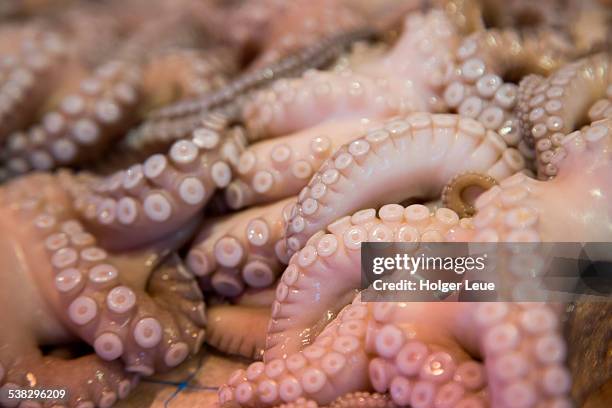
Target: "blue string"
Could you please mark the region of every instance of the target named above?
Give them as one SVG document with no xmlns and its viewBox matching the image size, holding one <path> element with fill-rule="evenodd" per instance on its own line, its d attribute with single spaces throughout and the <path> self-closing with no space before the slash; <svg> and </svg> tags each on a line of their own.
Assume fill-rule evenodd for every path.
<svg viewBox="0 0 612 408">
<path fill-rule="evenodd" d="M 202 391 L 216 391 L 220 387 L 210 386 L 192 385 L 190 383 L 198 373 L 202 367 L 205 357 L 201 356 L 198 361 L 196 370 L 180 382 L 156 379 L 143 379 L 143 382 L 147 382 L 151 383 L 172 386 L 177 388 L 169 397 L 164 403 L 164 407 L 167 408 L 172 400 L 176 398 L 177 395 L 186 389 Z"/>
</svg>

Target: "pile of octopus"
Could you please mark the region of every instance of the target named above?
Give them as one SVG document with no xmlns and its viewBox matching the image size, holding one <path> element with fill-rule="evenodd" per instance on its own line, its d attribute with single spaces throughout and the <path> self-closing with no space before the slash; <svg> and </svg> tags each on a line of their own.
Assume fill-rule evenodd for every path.
<svg viewBox="0 0 612 408">
<path fill-rule="evenodd" d="M 612 406 L 612 283 L 596 266 L 612 261 L 612 250 L 595 251 L 567 277 L 575 283 L 597 278 L 596 293 L 576 293 L 567 298 L 532 298 L 538 287 L 534 272 L 548 261 L 531 252 L 518 252 L 497 262 L 497 272 L 515 286 L 496 301 L 486 293 L 502 293 L 497 281 L 458 274 L 455 280 L 417 272 L 405 281 L 375 277 L 406 298 L 370 300 L 362 282 L 362 250 L 367 244 L 402 245 L 412 257 L 428 256 L 434 243 L 473 245 L 572 243 L 612 243 L 612 3 L 608 0 L 234 0 L 0 0 L 0 406 L 26 408 L 153 408 L 160 407 L 391 408 L 604 408 Z M 410 298 L 417 291 L 429 291 L 431 299 Z"/>
</svg>

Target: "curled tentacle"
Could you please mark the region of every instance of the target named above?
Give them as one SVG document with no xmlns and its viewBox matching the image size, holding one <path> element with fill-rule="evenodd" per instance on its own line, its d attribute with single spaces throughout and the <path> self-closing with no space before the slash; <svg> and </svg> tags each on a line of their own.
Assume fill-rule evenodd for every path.
<svg viewBox="0 0 612 408">
<path fill-rule="evenodd" d="M 289 252 L 293 253 L 302 248 L 308 238 L 334 220 L 361 208 L 381 205 L 387 202 L 400 202 L 412 198 L 438 197 L 444 187 L 455 175 L 468 171 L 479 172 L 501 180 L 523 169 L 525 164 L 520 153 L 507 145 L 500 135 L 486 128 L 480 123 L 470 118 L 453 115 L 419 113 L 385 122 L 379 128 L 369 131 L 366 136 L 357 139 L 341 148 L 321 167 L 301 193 L 287 226 L 287 244 Z"/>
<path fill-rule="evenodd" d="M 476 119 L 488 129 L 497 131 L 504 139 L 509 146 L 515 146 L 527 156 L 529 149 L 522 144 L 520 123 L 514 112 L 518 96 L 518 86 L 514 83 L 526 73 L 548 73 L 557 68 L 564 59 L 558 51 L 528 37 L 523 39 L 513 30 L 489 30 L 476 33 L 466 38 L 457 50 L 457 73 L 448 84 L 444 92 L 444 102 L 453 110 L 462 115 Z"/>
<path fill-rule="evenodd" d="M 472 204 L 468 202 L 464 196 L 470 189 L 476 188 L 482 191 L 488 190 L 499 183 L 492 176 L 471 172 L 456 175 L 444 188 L 442 192 L 442 201 L 443 207 L 448 208 L 456 212 L 461 218 L 473 216 L 476 211 Z"/>
<path fill-rule="evenodd" d="M 538 176 L 543 179 L 554 177 L 558 171 L 555 157 L 562 158 L 565 153 L 562 146 L 565 135 L 578 130 L 594 121 L 605 118 L 612 114 L 610 102 L 612 98 L 612 79 L 611 58 L 609 54 L 598 54 L 566 65 L 545 79 L 541 77 L 528 77 L 523 80 L 522 86 L 525 96 L 518 107 L 519 114 L 525 130 L 525 141 L 534 148 L 537 160 L 536 164 Z"/>
<path fill-rule="evenodd" d="M 578 243 L 605 240 L 607 226 L 586 221 L 580 211 L 588 211 L 577 194 L 571 199 L 563 196 L 564 187 L 573 191 L 587 191 L 595 185 L 605 185 L 596 174 L 609 166 L 606 149 L 612 139 L 611 121 L 607 120 L 582 132 L 566 137 L 564 146 L 571 150 L 562 166 L 563 176 L 552 182 L 538 182 L 520 173 L 508 178 L 481 195 L 476 202 L 476 214 L 472 220 L 461 221 L 455 213 L 447 209 L 439 209 L 433 214 L 423 205 L 413 205 L 405 208 L 396 204 L 385 205 L 379 209 L 380 221 L 375 217 L 376 211 L 372 209 L 358 211 L 351 217 L 345 216 L 327 225 L 328 235 L 320 230 L 311 237 L 303 248 L 293 256 L 278 288 L 276 301 L 273 305 L 266 355 L 278 356 L 295 350 L 297 344 L 310 341 L 320 316 L 326 316 L 337 308 L 338 299 L 342 299 L 360 285 L 360 274 L 354 271 L 347 275 L 341 272 L 352 270 L 350 266 L 359 265 L 360 243 L 364 241 L 387 241 L 411 242 L 448 240 L 455 241 L 517 242 L 542 239 L 554 241 L 560 237 L 573 237 Z M 333 285 L 321 285 L 319 281 L 331 271 L 342 278 L 334 281 Z M 582 209 L 568 217 L 562 209 L 567 205 Z M 323 308 L 311 308 L 305 311 L 301 306 L 305 302 L 319 305 L 326 304 Z"/>
<path fill-rule="evenodd" d="M 450 302 L 410 303 L 362 302 L 359 296 L 332 321 L 327 323 L 360 282 L 360 243 L 366 241 L 441 242 L 553 242 L 568 236 L 583 242 L 596 242 L 609 234 L 609 229 L 598 221 L 609 212 L 610 183 L 603 181 L 610 167 L 610 147 L 612 143 L 612 121 L 606 120 L 565 139 L 568 155 L 556 180 L 541 182 L 517 173 L 477 198 L 475 218 L 462 220 L 449 209 L 439 209 L 434 217 L 425 207 L 390 204 L 382 207 L 377 218 L 374 210 L 363 210 L 329 225 L 330 234 L 317 233 L 291 261 L 277 289 L 264 361 L 234 373 L 219 393 L 220 402 L 234 401 L 244 406 L 261 407 L 305 398 L 326 405 L 339 395 L 358 390 L 372 390 L 389 393 L 394 403 L 401 405 L 484 406 L 511 407 L 518 401 L 526 405 L 570 404 L 571 377 L 566 365 L 567 345 L 562 336 L 561 308 L 558 304 L 497 302 L 493 303 Z M 559 199 L 565 189 L 586 193 L 596 185 L 603 189 L 596 203 L 585 203 L 580 194 Z M 521 262 L 505 264 L 511 273 L 520 275 L 525 266 Z M 568 216 L 565 205 L 570 205 L 577 212 Z M 585 210 L 594 216 L 583 217 Z"/>
<path fill-rule="evenodd" d="M 302 249 L 293 256 L 277 287 L 276 300 L 272 306 L 272 313 L 264 357 L 269 360 L 295 352 L 299 349 L 299 345 L 311 343 L 323 324 L 341 308 L 360 285 L 361 276 L 358 272 L 361 260 L 360 243 L 366 241 L 381 242 L 437 242 L 445 239 L 449 234 L 461 236 L 471 230 L 471 223 L 466 219 L 462 220 L 451 210 L 444 208 L 432 211 L 419 203 L 405 207 L 397 204 L 383 205 L 378 212 L 372 208 L 359 210 L 351 216 L 344 216 L 329 224 L 326 230 L 320 231 L 313 235 Z M 334 275 L 333 284 L 320 285 L 319 281 L 329 275 Z M 304 303 L 311 306 L 304 309 Z"/>
</svg>

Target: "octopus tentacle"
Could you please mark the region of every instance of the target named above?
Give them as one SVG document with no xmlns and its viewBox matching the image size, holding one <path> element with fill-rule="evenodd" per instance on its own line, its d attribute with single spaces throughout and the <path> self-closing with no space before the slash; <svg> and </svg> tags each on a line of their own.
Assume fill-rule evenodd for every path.
<svg viewBox="0 0 612 408">
<path fill-rule="evenodd" d="M 464 195 L 471 189 L 477 188 L 481 191 L 486 191 L 498 184 L 497 180 L 487 175 L 471 172 L 456 175 L 444 188 L 442 192 L 442 199 L 443 207 L 448 208 L 456 212 L 461 218 L 473 216 L 475 212 L 473 205 L 466 201 Z"/>
<path fill-rule="evenodd" d="M 217 49 L 202 51 L 179 49 L 167 51 L 160 55 L 150 59 L 149 63 L 145 66 L 143 76 L 143 104 L 140 108 L 143 116 L 147 112 L 153 111 L 161 106 L 180 100 L 192 98 L 213 92 L 227 85 L 230 78 L 235 74 L 236 66 L 235 55 L 223 46 Z M 177 131 L 173 132 L 171 127 L 161 125 L 157 126 L 149 122 L 136 129 L 129 132 L 116 150 L 118 155 L 144 157 L 166 150 L 170 144 L 185 134 L 184 128 L 197 126 L 208 121 L 214 121 L 216 117 L 221 115 L 217 112 L 213 111 L 204 116 L 200 116 L 197 120 L 190 118 L 175 123 Z"/>
<path fill-rule="evenodd" d="M 535 77 L 526 77 L 523 84 L 525 95 L 524 101 L 517 107 L 525 129 L 525 141 L 535 148 L 537 159 L 536 167 L 539 178 L 552 178 L 558 173 L 558 167 L 553 162 L 553 156 L 564 154 L 561 147 L 563 136 L 580 128 L 583 124 L 606 117 L 611 114 L 608 102 L 600 100 L 612 98 L 612 72 L 610 54 L 599 54 L 567 65 L 552 74 L 549 78 Z"/>
<path fill-rule="evenodd" d="M 454 115 L 418 113 L 399 119 L 387 121 L 379 128 L 341 148 L 329 160 L 325 162 L 300 194 L 298 202 L 287 227 L 287 246 L 291 254 L 299 250 L 310 236 L 337 218 L 356 210 L 389 202 L 401 202 L 407 199 L 433 197 L 438 196 L 448 181 L 457 174 L 468 171 L 474 171 L 489 175 L 497 180 L 502 180 L 524 168 L 524 160 L 517 150 L 510 148 L 500 136 L 473 119 Z M 337 198 L 349 194 L 350 200 Z M 383 184 L 379 180 L 389 180 Z"/>
<path fill-rule="evenodd" d="M 236 175 L 225 191 L 225 199 L 231 209 L 238 209 L 250 205 L 270 202 L 297 194 L 305 186 L 315 170 L 339 147 L 353 139 L 355 135 L 366 129 L 361 121 L 357 120 L 328 122 L 290 135 L 260 142 L 249 146 L 241 155 L 237 166 L 233 170 Z"/>
<path fill-rule="evenodd" d="M 397 406 L 391 399 L 388 394 L 384 394 L 365 392 L 359 391 L 361 392 L 351 392 L 337 398 L 331 404 L 326 407 L 330 408 L 396 408 Z M 317 408 L 322 407 L 316 401 L 302 397 L 292 402 L 284 403 L 274 408 Z"/>
<path fill-rule="evenodd" d="M 2 58 L 0 69 L 0 142 L 4 143 L 7 136 L 12 132 L 27 124 L 35 113 L 38 106 L 49 94 L 52 90 L 52 86 L 59 76 L 63 65 L 66 61 L 66 45 L 63 39 L 53 31 L 40 29 L 23 29 L 9 35 L 8 48 Z M 15 43 L 20 45 L 15 51 Z"/>
<path fill-rule="evenodd" d="M 149 375 L 156 370 L 165 370 L 181 363 L 190 352 L 198 350 L 203 340 L 204 311 L 201 295 L 191 275 L 184 269 L 176 267 L 164 269 L 154 273 L 149 283 L 150 293 L 128 284 L 134 280 L 128 277 L 118 261 L 97 246 L 95 238 L 84 230 L 76 220 L 59 214 L 43 213 L 35 218 L 34 222 L 45 245 L 53 270 L 52 275 L 58 301 L 66 311 L 70 328 L 91 345 L 101 358 L 109 361 L 121 358 L 126 361 L 126 371 Z M 162 309 L 168 303 L 174 303 L 173 307 Z M 173 283 L 170 287 L 164 287 L 168 281 Z M 193 321 L 192 316 L 200 314 Z"/>
<path fill-rule="evenodd" d="M 286 210 L 296 199 L 291 198 L 269 205 L 252 208 L 242 212 L 211 220 L 205 223 L 186 257 L 189 267 L 205 287 L 211 286 L 217 293 L 232 297 L 239 296 L 246 287 L 261 288 L 270 286 L 281 271 L 281 265 L 286 263 L 282 238 L 284 231 L 284 221 L 288 215 Z"/>
<path fill-rule="evenodd" d="M 41 122 L 35 125 L 25 132 L 17 132 L 9 136 L 6 149 L 4 153 L 8 172 L 13 175 L 24 173 L 32 169 L 48 170 L 59 165 L 72 164 L 89 158 L 111 142 L 133 123 L 140 91 L 140 74 L 136 68 L 114 60 L 102 66 L 91 76 L 86 77 L 62 92 L 63 96 L 56 94 L 57 104 L 43 115 Z"/>
<path fill-rule="evenodd" d="M 497 131 L 504 139 L 509 146 L 517 146 L 521 152 L 529 150 L 525 146 L 521 146 L 521 129 L 520 124 L 514 112 L 517 103 L 518 86 L 510 81 L 521 71 L 539 73 L 549 73 L 563 62 L 563 58 L 557 50 L 544 47 L 540 43 L 521 38 L 514 30 L 489 30 L 471 35 L 464 40 L 457 50 L 457 73 L 444 90 L 444 101 L 452 109 L 462 115 L 476 119 L 488 129 Z M 513 51 L 508 53 L 509 48 Z"/>
<path fill-rule="evenodd" d="M 407 112 L 437 110 L 442 108 L 437 94 L 449 74 L 452 61 L 451 56 L 456 44 L 456 37 L 452 26 L 443 13 L 435 10 L 425 14 L 412 14 L 406 17 L 404 30 L 400 39 L 377 63 L 369 63 L 339 72 L 326 72 L 308 71 L 299 79 L 277 81 L 270 89 L 262 90 L 242 109 L 248 133 L 267 137 L 294 132 L 330 119 L 360 118 L 365 115 L 371 119 L 387 117 Z"/>
<path fill-rule="evenodd" d="M 201 210 L 217 188 L 227 186 L 231 179 L 231 170 L 227 162 L 236 161 L 245 141 L 236 138 L 222 139 L 222 130 L 230 125 L 227 117 L 214 128 L 203 127 L 193 132 L 191 137 L 174 143 L 167 154 L 157 154 L 150 157 L 143 163 L 135 165 L 126 170 L 121 170 L 110 176 L 103 178 L 81 175 L 64 177 L 64 185 L 75 199 L 75 207 L 95 234 L 109 247 L 133 247 L 156 240 L 178 227 L 183 225 Z M 115 239 L 119 231 L 122 239 Z"/>
<path fill-rule="evenodd" d="M 570 385 L 568 370 L 561 365 L 564 354 L 557 349 L 533 349 L 527 344 L 557 340 L 560 319 L 549 306 L 538 304 L 522 307 L 517 304 L 441 303 L 362 303 L 358 296 L 317 338 L 313 344 L 296 353 L 262 363 L 254 363 L 246 370 L 236 371 L 219 393 L 221 403 L 232 399 L 247 407 L 272 406 L 281 401 L 291 402 L 301 397 L 310 398 L 324 404 L 331 402 L 336 396 L 359 389 L 373 389 L 379 392 L 389 392 L 393 402 L 399 405 L 424 406 L 436 404 L 442 406 L 485 406 L 487 393 L 493 405 L 502 407 L 509 406 L 518 399 L 526 403 L 566 403 Z M 437 326 L 449 328 L 447 334 L 431 333 L 431 316 L 436 316 Z M 506 364 L 517 364 L 519 359 L 524 377 L 505 370 Z M 541 389 L 536 389 L 522 378 L 546 378 Z M 546 324 L 534 331 L 531 322 L 537 318 Z M 483 333 L 482 339 L 475 339 L 469 334 L 476 330 Z M 508 361 L 503 352 L 510 352 L 514 360 Z M 484 357 L 484 366 L 474 360 Z"/>
</svg>

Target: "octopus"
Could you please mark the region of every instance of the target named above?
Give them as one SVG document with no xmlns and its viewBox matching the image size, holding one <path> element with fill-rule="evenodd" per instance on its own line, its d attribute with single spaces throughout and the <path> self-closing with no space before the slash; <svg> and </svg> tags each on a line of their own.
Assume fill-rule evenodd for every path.
<svg viewBox="0 0 612 408">
<path fill-rule="evenodd" d="M 609 346 L 612 309 L 588 297 L 525 301 L 539 276 L 524 273 L 538 263 L 534 254 L 503 253 L 503 271 L 518 289 L 501 302 L 471 302 L 454 292 L 439 301 L 372 299 L 371 288 L 362 286 L 362 242 L 403 243 L 423 253 L 430 243 L 497 243 L 610 242 L 610 171 L 612 140 L 612 91 L 608 37 L 612 10 L 605 2 L 456 0 L 427 2 L 386 0 L 282 1 L 153 0 L 107 1 L 38 0 L 0 4 L 0 231 L 0 250 L 5 272 L 0 279 L 0 406 L 106 408 L 129 401 L 141 378 L 178 373 L 186 360 L 216 349 L 227 361 L 249 361 L 218 384 L 218 407 L 334 408 L 345 407 L 534 407 L 605 406 L 609 404 L 612 369 Z M 12 390 L 67 389 L 65 399 L 8 398 Z M 594 251 L 592 262 L 609 262 L 609 253 Z"/>
</svg>

